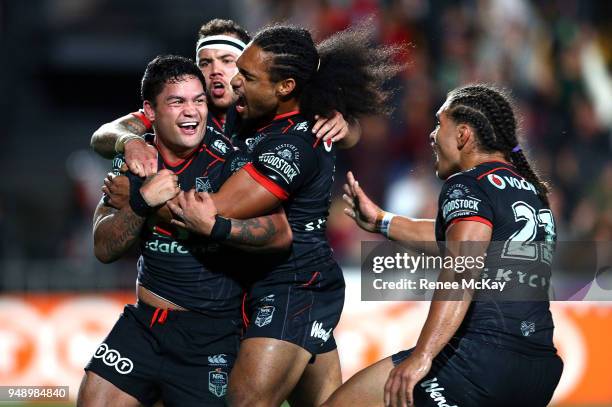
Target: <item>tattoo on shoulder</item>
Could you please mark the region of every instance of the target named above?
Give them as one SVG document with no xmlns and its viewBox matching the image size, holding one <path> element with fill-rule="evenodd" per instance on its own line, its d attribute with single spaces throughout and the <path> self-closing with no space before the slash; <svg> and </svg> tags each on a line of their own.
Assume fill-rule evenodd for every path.
<svg viewBox="0 0 612 407">
<path fill-rule="evenodd" d="M 231 239 L 233 242 L 253 245 L 261 245 L 267 243 L 278 230 L 270 218 L 266 217 L 261 217 L 244 220 L 240 220 L 232 219 L 232 224 Z"/>
</svg>

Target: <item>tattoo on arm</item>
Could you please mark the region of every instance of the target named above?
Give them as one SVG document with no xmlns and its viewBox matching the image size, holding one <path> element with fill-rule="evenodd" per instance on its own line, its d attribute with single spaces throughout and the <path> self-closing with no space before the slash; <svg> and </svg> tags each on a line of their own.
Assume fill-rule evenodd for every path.
<svg viewBox="0 0 612 407">
<path fill-rule="evenodd" d="M 126 134 L 133 134 L 141 136 L 145 134 L 147 129 L 140 121 L 140 120 L 130 114 L 114 121 L 103 125 L 94 133 L 91 139 L 91 147 L 99 154 L 106 158 L 112 158 L 115 154 L 115 144 L 119 136 Z"/>
<path fill-rule="evenodd" d="M 104 261 L 110 262 L 120 257 L 131 247 L 138 237 L 145 220 L 134 213 L 129 206 L 118 211 L 101 203 L 96 210 L 96 215 L 94 225 L 94 244 L 97 257 Z"/>
<path fill-rule="evenodd" d="M 243 220 L 231 219 L 232 226 L 229 241 L 230 244 L 234 244 L 241 247 L 249 247 L 253 249 L 258 247 L 261 248 L 271 243 L 277 231 L 277 229 L 273 221 L 268 217 L 261 217 Z"/>
</svg>

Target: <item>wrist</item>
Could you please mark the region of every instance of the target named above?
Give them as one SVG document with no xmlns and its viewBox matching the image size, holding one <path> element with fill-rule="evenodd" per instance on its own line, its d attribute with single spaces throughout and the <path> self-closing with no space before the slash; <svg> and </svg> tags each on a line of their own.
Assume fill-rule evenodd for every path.
<svg viewBox="0 0 612 407">
<path fill-rule="evenodd" d="M 141 217 L 146 217 L 153 211 L 153 207 L 149 204 L 143 195 L 140 188 L 136 187 L 130 191 L 129 203 L 130 207 L 134 213 Z"/>
<path fill-rule="evenodd" d="M 144 139 L 140 136 L 133 134 L 123 134 L 117 138 L 115 145 L 115 151 L 118 153 L 124 153 L 126 144 L 132 141 L 137 140 L 144 141 Z"/>
<path fill-rule="evenodd" d="M 381 210 L 379 210 L 377 214 L 375 226 L 377 231 L 382 234 L 389 239 L 389 233 L 391 222 L 395 214 Z"/>
<path fill-rule="evenodd" d="M 231 228 L 232 224 L 230 219 L 225 218 L 219 215 L 215 215 L 215 222 L 212 228 L 210 235 L 210 239 L 215 242 L 221 242 L 226 240 L 230 237 L 231 233 Z"/>
</svg>

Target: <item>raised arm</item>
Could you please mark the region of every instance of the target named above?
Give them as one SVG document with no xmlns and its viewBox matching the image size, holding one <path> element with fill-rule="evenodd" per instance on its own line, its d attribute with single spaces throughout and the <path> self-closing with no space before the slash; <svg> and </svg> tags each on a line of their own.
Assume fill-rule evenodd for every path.
<svg viewBox="0 0 612 407">
<path fill-rule="evenodd" d="M 146 143 L 142 137 L 147 131 L 151 124 L 142 112 L 135 112 L 121 117 L 111 122 L 103 124 L 100 128 L 93 133 L 90 144 L 97 153 L 106 158 L 113 158 L 116 153 L 124 153 L 128 167 L 134 174 L 144 177 L 152 174 L 157 171 L 157 150 L 152 146 Z"/>
<path fill-rule="evenodd" d="M 392 214 L 383 210 L 371 201 L 362 189 L 352 173 L 347 172 L 347 182 L 344 186 L 345 193 L 342 197 L 348 206 L 345 210 L 345 214 L 352 218 L 359 227 L 369 232 L 382 234 L 391 240 L 399 241 L 416 248 L 434 254 L 438 252 L 435 235 L 435 221 L 431 219 L 416 219 Z"/>
<path fill-rule="evenodd" d="M 413 394 L 413 388 L 431 369 L 433 359 L 451 339 L 463 321 L 472 300 L 473 290 L 467 289 L 459 289 L 450 294 L 436 289 L 431 303 L 429 313 L 414 350 L 410 356 L 391 371 L 385 386 L 385 405 L 401 405 L 402 401 L 407 400 L 409 405 L 414 405 Z M 463 256 L 484 256 L 492 234 L 492 228 L 480 222 L 468 221 L 461 221 L 450 226 L 446 231 L 447 243 L 447 250 L 445 255 L 454 257 Z M 466 278 L 474 279 L 479 277 L 481 270 L 477 269 L 465 271 L 469 274 L 459 274 L 451 269 L 443 269 L 437 281 L 459 281 Z M 482 242 L 482 244 L 464 244 L 466 242 Z"/>
</svg>

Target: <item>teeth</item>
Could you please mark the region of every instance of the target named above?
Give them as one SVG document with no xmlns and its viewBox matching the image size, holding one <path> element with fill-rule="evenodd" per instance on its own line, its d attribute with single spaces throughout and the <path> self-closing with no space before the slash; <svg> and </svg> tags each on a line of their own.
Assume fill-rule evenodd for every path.
<svg viewBox="0 0 612 407">
<path fill-rule="evenodd" d="M 197 126 L 197 122 L 187 122 L 179 124 L 179 127 L 193 127 Z"/>
</svg>

